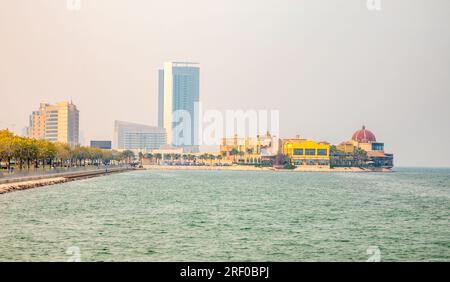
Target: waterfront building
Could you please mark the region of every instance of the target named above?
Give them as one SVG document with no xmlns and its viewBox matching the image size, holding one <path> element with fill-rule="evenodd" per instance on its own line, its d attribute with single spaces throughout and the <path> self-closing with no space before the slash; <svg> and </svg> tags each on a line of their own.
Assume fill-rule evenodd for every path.
<svg viewBox="0 0 450 282">
<path fill-rule="evenodd" d="M 195 152 L 199 152 L 198 141 L 198 113 L 196 113 L 196 106 L 199 101 L 199 92 L 200 70 L 198 63 L 180 62 L 165 62 L 163 70 L 159 70 L 158 109 L 158 127 L 164 127 L 167 134 L 167 143 L 174 146 L 183 147 L 188 151 Z M 178 133 L 175 128 L 179 125 L 181 121 L 190 125 L 188 129 Z M 181 120 L 173 115 L 181 113 Z M 188 114 L 190 120 L 185 120 L 184 114 Z"/>
<path fill-rule="evenodd" d="M 272 136 L 269 132 L 264 136 L 257 136 L 256 138 L 250 137 L 240 138 L 236 135 L 232 138 L 223 138 L 220 147 L 220 153 L 224 158 L 226 160 L 230 160 L 237 163 L 257 164 L 262 163 L 269 163 L 274 164 L 276 156 L 278 155 L 279 149 L 279 138 Z"/>
<path fill-rule="evenodd" d="M 290 139 L 282 139 L 281 146 L 283 154 L 287 156 L 293 165 L 300 166 L 330 166 L 330 147 L 329 143 L 325 142 L 317 142 L 313 140 L 303 139 L 298 136 L 296 138 Z"/>
<path fill-rule="evenodd" d="M 344 141 L 337 145 L 336 146 L 336 150 L 343 153 L 348 154 L 353 154 L 356 148 L 353 142 L 351 141 Z"/>
<path fill-rule="evenodd" d="M 53 105 L 42 103 L 41 102 L 39 110 L 32 112 L 29 119 L 29 125 L 27 129 L 27 133 L 28 137 L 36 139 L 44 139 L 49 141 L 66 143 L 73 146 L 79 144 L 79 112 L 76 106 L 71 102 L 61 102 Z"/>
<path fill-rule="evenodd" d="M 165 70 L 161 69 L 159 70 L 158 71 L 158 127 L 160 128 L 164 128 L 164 71 Z"/>
<path fill-rule="evenodd" d="M 112 148 L 112 141 L 101 141 L 93 140 L 91 141 L 90 142 L 90 147 L 95 148 L 107 150 L 111 150 Z"/>
<path fill-rule="evenodd" d="M 337 150 L 343 149 L 343 146 L 348 146 L 347 151 L 351 150 L 349 145 L 352 144 L 354 149 L 359 148 L 363 150 L 367 153 L 368 161 L 367 165 L 375 167 L 392 168 L 394 156 L 391 154 L 385 153 L 384 148 L 384 142 L 378 142 L 374 134 L 370 131 L 363 125 L 362 128 L 356 131 L 352 136 L 351 140 L 344 142 L 337 146 Z"/>
<path fill-rule="evenodd" d="M 164 129 L 152 126 L 145 125 L 121 121 L 115 121 L 114 131 L 113 148 L 119 150 L 131 150 L 135 152 L 148 152 L 152 150 L 159 149 L 159 147 L 166 144 L 166 133 Z"/>
</svg>

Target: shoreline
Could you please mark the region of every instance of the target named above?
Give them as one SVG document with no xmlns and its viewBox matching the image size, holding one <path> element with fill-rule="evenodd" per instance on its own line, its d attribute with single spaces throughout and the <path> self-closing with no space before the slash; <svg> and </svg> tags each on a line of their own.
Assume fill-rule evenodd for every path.
<svg viewBox="0 0 450 282">
<path fill-rule="evenodd" d="M 119 168 L 115 169 L 111 169 L 106 172 L 105 170 L 84 171 L 78 172 L 71 172 L 38 176 L 26 177 L 21 178 L 17 179 L 6 179 L 4 183 L 0 184 L 0 195 L 17 191 L 26 190 L 39 187 L 48 186 L 84 179 L 103 176 L 109 175 L 115 173 L 120 173 L 135 170 L 131 168 Z"/>
<path fill-rule="evenodd" d="M 293 173 L 298 172 L 304 172 L 309 173 L 313 172 L 326 173 L 339 173 L 344 172 L 361 173 L 377 172 L 382 173 L 392 172 L 392 169 L 378 169 L 344 168 L 314 167 L 298 167 L 292 170 L 286 169 L 279 169 L 271 167 L 265 167 L 243 166 L 236 165 L 230 166 L 174 166 L 152 165 L 144 165 L 142 169 L 125 168 L 111 169 L 107 172 L 103 170 L 72 172 L 46 175 L 38 176 L 26 177 L 19 179 L 6 179 L 4 183 L 0 183 L 0 194 L 10 193 L 12 192 L 53 185 L 84 179 L 109 175 L 115 173 L 120 173 L 135 170 L 159 170 L 168 171 L 172 170 L 197 171 L 256 171 L 279 172 L 289 172 Z"/>
<path fill-rule="evenodd" d="M 284 172 L 322 172 L 326 173 L 341 172 L 364 173 L 374 172 L 385 173 L 393 172 L 392 169 L 365 169 L 354 167 L 346 168 L 313 167 L 298 167 L 295 169 L 290 170 L 288 169 L 279 169 L 271 167 L 265 167 L 243 166 L 236 165 L 230 166 L 175 166 L 153 165 L 145 165 L 142 167 L 146 170 L 185 170 L 208 171 L 212 170 L 217 171 L 261 171 Z"/>
</svg>

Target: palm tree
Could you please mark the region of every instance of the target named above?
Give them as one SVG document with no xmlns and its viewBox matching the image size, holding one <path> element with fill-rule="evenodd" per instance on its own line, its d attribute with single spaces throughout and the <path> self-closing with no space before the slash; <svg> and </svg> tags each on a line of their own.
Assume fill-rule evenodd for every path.
<svg viewBox="0 0 450 282">
<path fill-rule="evenodd" d="M 364 166 L 367 162 L 368 158 L 367 156 L 367 152 L 364 150 L 360 148 L 356 148 L 354 151 L 353 156 L 357 166 L 360 167 Z"/>
<path fill-rule="evenodd" d="M 205 158 L 204 154 L 203 154 L 199 156 L 198 155 L 198 159 L 202 160 L 202 162 Z"/>
<path fill-rule="evenodd" d="M 161 158 L 162 160 L 162 154 L 161 153 L 157 153 L 155 156 L 155 157 L 157 161 L 158 166 L 160 163 Z"/>
<path fill-rule="evenodd" d="M 241 151 L 238 152 L 240 153 L 238 153 L 241 158 L 245 155 L 245 152 Z"/>
<path fill-rule="evenodd" d="M 210 163 L 212 166 L 212 162 L 216 159 L 216 156 L 212 154 L 209 155 Z"/>
<path fill-rule="evenodd" d="M 142 161 L 144 157 L 144 154 L 141 152 L 138 153 L 140 165 L 142 165 Z"/>
<path fill-rule="evenodd" d="M 185 163 L 189 158 L 189 156 L 185 154 L 182 155 L 183 163 Z"/>
<path fill-rule="evenodd" d="M 239 151 L 235 148 L 234 148 L 230 151 L 230 155 L 232 155 L 234 160 L 233 162 L 236 163 L 236 157 L 239 153 Z"/>
<path fill-rule="evenodd" d="M 126 159 L 126 160 L 128 164 L 132 161 L 130 160 L 135 157 L 135 155 L 133 151 L 130 150 L 126 150 L 122 152 L 123 158 Z"/>
</svg>

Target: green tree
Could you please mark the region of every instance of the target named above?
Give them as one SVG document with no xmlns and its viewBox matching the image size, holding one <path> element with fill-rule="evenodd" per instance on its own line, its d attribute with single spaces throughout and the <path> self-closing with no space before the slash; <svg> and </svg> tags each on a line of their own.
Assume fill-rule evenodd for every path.
<svg viewBox="0 0 450 282">
<path fill-rule="evenodd" d="M 238 153 L 241 158 L 245 155 L 245 152 L 241 151 L 238 152 L 240 153 Z"/>
<path fill-rule="evenodd" d="M 157 160 L 157 164 L 159 165 L 161 160 L 162 160 L 162 154 L 161 153 L 157 153 L 155 156 L 156 160 Z"/>
<path fill-rule="evenodd" d="M 131 163 L 131 160 L 134 159 L 135 155 L 133 151 L 129 150 L 126 150 L 122 152 L 122 155 L 124 159 L 125 159 L 128 164 Z"/>
<path fill-rule="evenodd" d="M 88 165 L 99 164 L 102 160 L 109 162 L 114 159 L 120 161 L 124 159 L 118 152 L 87 147 L 79 146 L 72 147 L 64 143 L 54 143 L 44 140 L 37 140 L 23 137 L 19 137 L 6 130 L 0 130 L 0 162 L 6 162 L 9 170 L 13 161 L 22 169 L 25 164 L 29 170 L 33 162 L 36 169 L 41 164 L 44 169 L 47 164 L 71 167 L 74 162 L 78 165 Z"/>
<path fill-rule="evenodd" d="M 0 161 L 6 161 L 8 170 L 10 170 L 11 166 L 11 160 L 13 159 L 14 155 L 14 148 L 13 144 L 14 136 L 12 133 L 7 130 L 1 130 L 0 133 Z"/>
<path fill-rule="evenodd" d="M 56 150 L 56 157 L 60 166 L 60 167 L 67 166 L 71 166 L 72 151 L 69 145 L 64 143 L 57 143 L 55 144 Z"/>
<path fill-rule="evenodd" d="M 361 167 L 366 166 L 368 159 L 367 152 L 364 150 L 360 148 L 356 148 L 354 151 L 353 155 L 355 162 L 358 167 Z"/>
<path fill-rule="evenodd" d="M 35 167 L 37 168 L 39 165 L 39 159 L 40 161 L 41 159 L 43 168 L 45 169 L 45 165 L 49 163 L 52 165 L 52 163 L 57 154 L 57 150 L 55 144 L 45 140 L 36 140 L 35 143 L 37 147 L 38 150 L 37 157 L 35 161 Z"/>
<path fill-rule="evenodd" d="M 230 151 L 230 155 L 232 155 L 234 160 L 233 162 L 236 163 L 236 157 L 239 153 L 239 151 L 235 148 L 234 148 Z"/>
</svg>

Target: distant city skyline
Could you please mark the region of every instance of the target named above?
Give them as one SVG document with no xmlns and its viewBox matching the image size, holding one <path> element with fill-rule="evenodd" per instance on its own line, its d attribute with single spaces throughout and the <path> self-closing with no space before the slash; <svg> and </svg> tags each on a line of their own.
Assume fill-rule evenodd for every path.
<svg viewBox="0 0 450 282">
<path fill-rule="evenodd" d="M 113 140 L 114 120 L 123 120 L 158 127 L 158 70 L 165 61 L 192 61 L 201 63 L 201 99 L 206 109 L 257 109 L 277 109 L 280 114 L 280 137 L 300 136 L 335 144 L 350 139 L 353 132 L 365 125 L 386 143 L 386 151 L 395 153 L 397 166 L 450 166 L 450 133 L 449 129 L 450 80 L 450 37 L 449 1 L 439 0 L 432 4 L 418 0 L 383 1 L 380 11 L 368 11 L 365 0 L 333 1 L 236 1 L 184 1 L 180 0 L 133 2 L 121 0 L 113 1 L 83 1 L 81 10 L 68 10 L 65 1 L 35 1 L 19 1 L 4 1 L 0 14 L 0 62 L 0 97 L 2 108 L 0 115 L 0 128 L 13 128 L 18 135 L 28 123 L 28 115 L 42 102 L 74 101 L 80 113 L 80 126 L 86 145 L 91 140 Z M 439 154 L 430 154 L 428 148 L 439 148 Z M 178 20 L 167 20 L 168 15 Z"/>
</svg>

